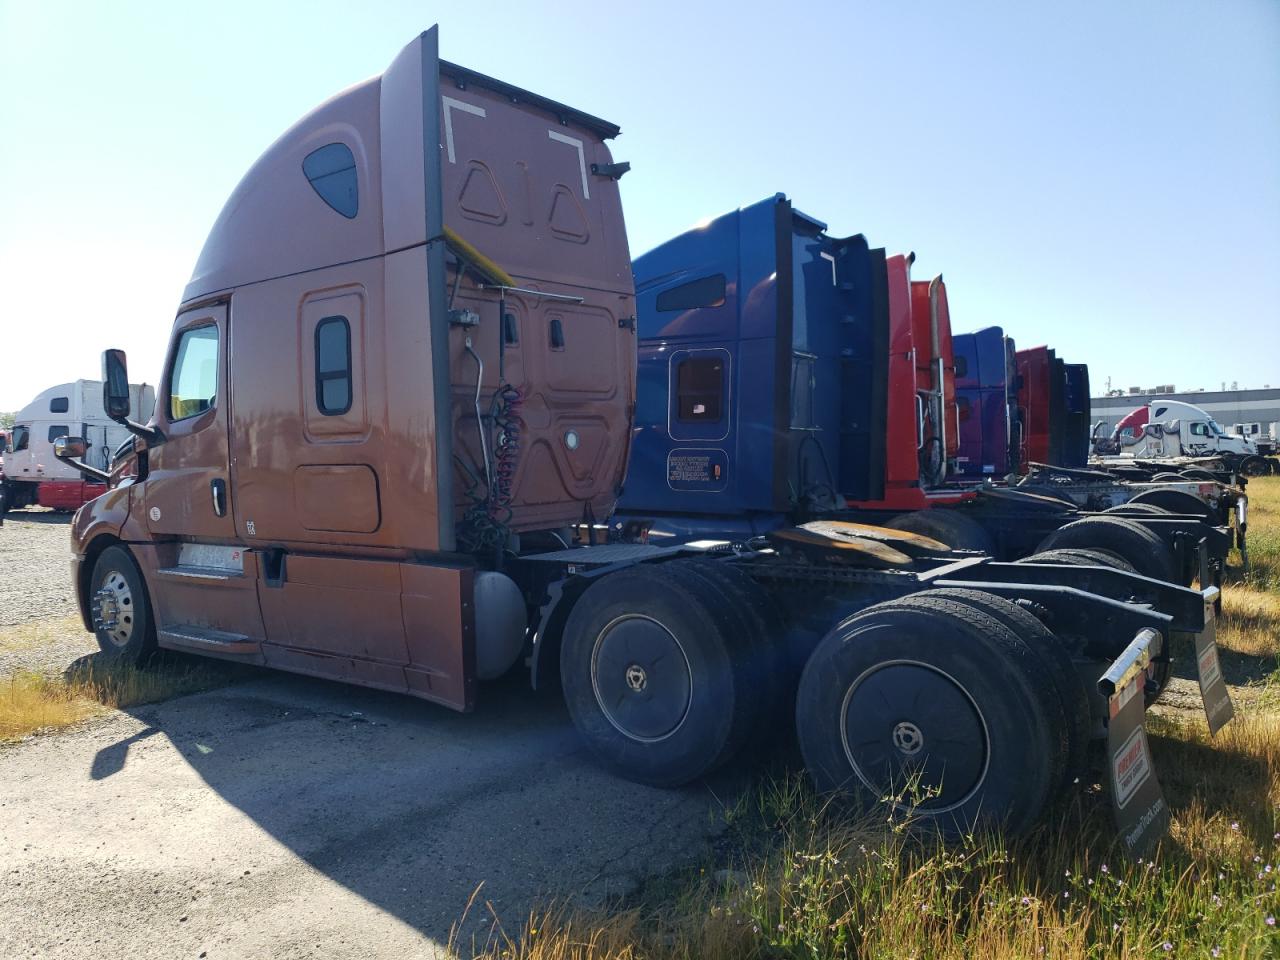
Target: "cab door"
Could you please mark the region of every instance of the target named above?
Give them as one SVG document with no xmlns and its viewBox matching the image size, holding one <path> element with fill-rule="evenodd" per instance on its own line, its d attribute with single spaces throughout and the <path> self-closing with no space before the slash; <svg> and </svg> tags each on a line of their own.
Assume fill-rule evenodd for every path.
<svg viewBox="0 0 1280 960">
<path fill-rule="evenodd" d="M 190 540 L 231 543 L 235 538 L 229 473 L 227 364 L 228 314 L 226 303 L 190 310 L 179 316 L 171 343 L 160 398 L 156 405 L 155 424 L 166 440 L 149 451 L 149 472 L 145 485 L 146 524 L 153 535 L 168 535 Z"/>
</svg>

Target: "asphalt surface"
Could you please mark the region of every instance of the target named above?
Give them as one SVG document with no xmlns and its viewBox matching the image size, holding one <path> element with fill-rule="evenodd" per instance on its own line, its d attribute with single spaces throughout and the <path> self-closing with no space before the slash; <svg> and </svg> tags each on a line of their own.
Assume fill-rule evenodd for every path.
<svg viewBox="0 0 1280 960">
<path fill-rule="evenodd" d="M 76 614 L 76 604 L 70 581 L 70 516 L 38 508 L 6 512 L 0 532 L 0 626 L 9 626 L 35 620 L 65 617 Z"/>
<path fill-rule="evenodd" d="M 459 933 L 463 945 L 492 934 L 493 912 L 515 933 L 533 905 L 553 900 L 589 905 L 690 858 L 717 829 L 720 785 L 673 791 L 645 788 L 611 776 L 592 763 L 555 697 L 535 696 L 518 679 L 487 686 L 478 712 L 465 716 L 409 698 L 263 671 L 245 683 L 132 711 L 0 749 L 0 958 L 436 957 L 476 888 L 477 900 Z"/>
</svg>

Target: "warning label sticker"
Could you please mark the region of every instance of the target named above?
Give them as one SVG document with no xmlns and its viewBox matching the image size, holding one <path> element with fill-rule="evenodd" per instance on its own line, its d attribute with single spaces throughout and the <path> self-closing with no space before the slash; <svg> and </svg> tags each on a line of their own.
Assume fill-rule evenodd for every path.
<svg viewBox="0 0 1280 960">
<path fill-rule="evenodd" d="M 716 449 L 678 449 L 670 452 L 667 459 L 667 481 L 671 489 L 678 490 L 713 492 L 724 490 L 727 484 L 728 458 L 724 451 Z"/>
</svg>

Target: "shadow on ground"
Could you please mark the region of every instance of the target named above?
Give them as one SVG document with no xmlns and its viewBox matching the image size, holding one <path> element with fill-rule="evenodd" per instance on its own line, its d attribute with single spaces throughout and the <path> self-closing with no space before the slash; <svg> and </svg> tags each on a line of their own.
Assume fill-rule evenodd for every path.
<svg viewBox="0 0 1280 960">
<path fill-rule="evenodd" d="M 250 669 L 247 680 L 167 702 L 126 708 L 127 715 L 88 730 L 85 740 L 38 743 L 33 751 L 0 755 L 0 815 L 22 816 L 31 844 L 16 860 L 25 885 L 7 906 L 31 934 L 19 947 L 61 942 L 67 927 L 108 932 L 107 953 L 153 942 L 158 929 L 173 930 L 182 951 L 222 940 L 238 955 L 266 949 L 278 956 L 362 956 L 401 950 L 422 940 L 444 943 L 475 890 L 481 890 L 461 937 L 486 936 L 496 914 L 516 929 L 536 902 L 548 897 L 588 904 L 623 893 L 644 877 L 693 858 L 723 825 L 719 802 L 740 787 L 744 775 L 674 791 L 644 787 L 612 776 L 591 761 L 556 695 L 535 695 L 520 675 L 484 686 L 477 711 L 465 716 L 412 698 Z M 146 904 L 174 886 L 193 889 L 167 912 L 182 912 L 157 929 Z M 43 897 L 78 904 L 76 913 L 31 924 Z M 129 868 L 105 887 L 100 870 L 104 859 Z M 82 815 L 87 810 L 111 810 L 106 833 Z"/>
</svg>

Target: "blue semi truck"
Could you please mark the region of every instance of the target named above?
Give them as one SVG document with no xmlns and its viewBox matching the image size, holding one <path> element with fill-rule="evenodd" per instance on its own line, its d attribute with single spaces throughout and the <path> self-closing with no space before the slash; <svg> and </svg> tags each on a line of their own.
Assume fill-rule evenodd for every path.
<svg viewBox="0 0 1280 960">
<path fill-rule="evenodd" d="M 809 520 L 836 520 L 886 525 L 1012 561 L 1046 549 L 1103 551 L 1072 557 L 1079 562 L 1110 562 L 1161 579 L 1189 583 L 1197 576 L 1196 544 L 1208 541 L 1217 580 L 1232 541 L 1212 509 L 1188 494 L 1179 513 L 1120 505 L 1120 515 L 1095 516 L 1062 499 L 935 470 L 937 451 L 948 449 L 956 421 L 944 402 L 948 391 L 921 380 L 921 371 L 941 370 L 934 383 L 944 384 L 950 360 L 949 331 L 937 331 L 940 309 L 911 316 L 911 303 L 946 304 L 940 279 L 929 284 L 929 299 L 910 297 L 909 257 L 891 257 L 859 235 L 834 237 L 823 222 L 797 210 L 782 193 L 685 232 L 635 259 L 638 341 L 637 403 L 630 465 L 614 523 L 624 538 L 672 541 L 703 536 L 746 538 Z M 1008 360 L 1001 333 L 981 334 L 977 389 L 1006 404 L 1011 393 Z M 984 363 L 995 348 L 1001 358 L 982 386 Z"/>
<path fill-rule="evenodd" d="M 959 451 L 956 461 L 956 476 L 980 480 L 991 477 L 1002 477 L 1017 471 L 1022 428 L 1016 393 L 1017 370 L 1014 341 L 997 325 L 969 333 L 953 335 Z"/>
</svg>

